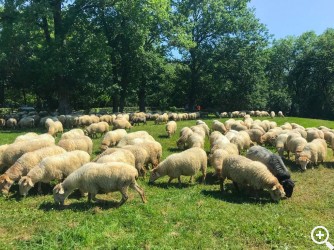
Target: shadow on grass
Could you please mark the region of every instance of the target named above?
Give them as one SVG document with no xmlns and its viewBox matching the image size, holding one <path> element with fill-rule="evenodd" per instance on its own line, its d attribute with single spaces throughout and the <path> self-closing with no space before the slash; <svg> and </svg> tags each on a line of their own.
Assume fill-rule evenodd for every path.
<svg viewBox="0 0 334 250">
<path fill-rule="evenodd" d="M 168 139 L 170 137 L 167 135 L 158 135 L 158 138 Z"/>
<path fill-rule="evenodd" d="M 37 184 L 32 188 L 29 191 L 27 195 L 28 196 L 33 196 L 31 197 L 37 196 L 41 196 L 48 195 L 52 194 L 53 186 L 48 185 L 50 184 L 42 183 L 42 192 L 40 195 L 38 192 L 38 184 Z M 10 193 L 8 197 L 6 198 L 11 199 L 15 199 L 16 201 L 20 201 L 24 199 L 25 197 L 21 195 L 20 194 L 19 190 L 19 186 L 18 184 L 14 184 L 10 189 Z"/>
<path fill-rule="evenodd" d="M 87 202 L 86 197 L 81 199 L 80 200 L 80 201 L 71 202 L 71 204 L 65 205 L 64 206 L 58 205 L 52 202 L 46 202 L 42 203 L 39 207 L 40 210 L 43 210 L 47 212 L 57 210 L 55 211 L 70 210 L 74 212 L 80 212 L 92 210 L 93 213 L 97 213 L 100 210 L 107 210 L 113 208 L 118 208 L 118 204 L 120 204 L 116 201 L 113 201 L 105 200 L 98 202 Z"/>
<path fill-rule="evenodd" d="M 258 191 L 258 196 L 260 197 L 255 197 L 251 194 L 248 192 L 244 190 L 240 191 L 236 191 L 233 187 L 233 184 L 225 184 L 225 191 L 221 193 L 220 189 L 216 190 L 202 190 L 201 193 L 205 196 L 210 197 L 224 201 L 231 203 L 240 204 L 246 203 L 253 204 L 258 204 L 277 203 L 271 199 L 269 194 L 267 192 L 263 191 Z M 230 190 L 233 189 L 232 191 Z"/>
<path fill-rule="evenodd" d="M 207 173 L 205 181 L 205 185 L 219 185 L 220 181 L 219 183 L 218 177 L 212 172 L 208 172 L 210 173 Z M 203 176 L 202 178 L 202 176 L 198 176 L 197 178 L 196 176 L 196 183 L 202 183 Z"/>
<path fill-rule="evenodd" d="M 173 148 L 169 147 L 168 150 L 168 151 L 173 152 L 181 152 L 184 151 L 178 148 Z"/>
<path fill-rule="evenodd" d="M 324 167 L 333 169 L 334 167 L 334 162 L 324 162 L 323 165 Z"/>
<path fill-rule="evenodd" d="M 167 182 L 163 183 L 156 183 L 150 184 L 150 183 L 147 185 L 151 186 L 155 186 L 163 189 L 176 188 L 181 189 L 185 188 L 189 188 L 191 186 L 195 185 L 195 183 L 191 184 L 192 183 L 181 183 L 181 186 L 177 181 L 177 179 L 173 180 L 177 182 L 173 182 L 168 184 Z"/>
</svg>

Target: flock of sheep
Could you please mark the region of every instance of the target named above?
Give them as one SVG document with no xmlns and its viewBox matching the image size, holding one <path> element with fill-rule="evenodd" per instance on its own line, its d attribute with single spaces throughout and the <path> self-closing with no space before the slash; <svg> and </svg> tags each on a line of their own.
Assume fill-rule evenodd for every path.
<svg viewBox="0 0 334 250">
<path fill-rule="evenodd" d="M 54 180 L 62 181 L 53 188 L 54 202 L 61 204 L 77 188 L 83 195 L 88 192 L 88 200 L 97 201 L 96 196 L 99 192 L 121 192 L 122 198 L 118 205 L 122 205 L 128 198 L 128 187 L 137 191 L 143 202 L 147 202 L 144 191 L 135 180 L 140 176 L 145 176 L 147 170 L 151 168 L 149 182 L 151 183 L 164 176 L 170 177 L 168 183 L 177 178 L 181 184 L 181 176 L 190 176 L 190 183 L 198 172 L 202 172 L 202 182 L 205 183 L 208 162 L 214 168 L 216 177 L 220 182 L 220 188 L 223 192 L 225 178 L 232 180 L 236 189 L 244 188 L 257 190 L 262 189 L 267 190 L 274 201 L 291 196 L 295 185 L 288 170 L 281 158 L 286 150 L 289 159 L 290 153 L 294 154 L 296 163 L 300 165 L 302 170 L 306 170 L 308 164 L 316 164 L 325 160 L 327 151 L 327 143 L 334 149 L 334 131 L 322 126 L 318 128 L 306 128 L 294 123 L 277 126 L 276 122 L 267 120 L 255 120 L 247 113 L 240 121 L 232 118 L 223 123 L 214 119 L 211 130 L 204 121 L 198 120 L 192 127 L 183 127 L 176 143 L 181 152 L 172 154 L 162 161 L 162 146 L 146 131 L 128 132 L 132 125 L 146 123 L 147 115 L 143 113 L 137 113 L 130 115 L 126 114 L 115 116 L 80 116 L 74 119 L 74 123 L 86 129 L 74 128 L 63 134 L 63 126 L 67 124 L 65 120 L 48 117 L 43 121 L 47 133 L 39 135 L 31 132 L 17 137 L 13 143 L 0 146 L 0 192 L 7 195 L 14 182 L 18 182 L 20 194 L 25 196 L 36 183 L 48 183 Z M 177 121 L 181 119 L 198 119 L 197 113 L 187 114 L 171 114 L 156 115 L 155 124 L 166 123 L 166 132 L 169 138 L 177 131 Z M 91 160 L 93 144 L 92 139 L 99 134 L 104 135 L 100 147 L 102 153 Z M 274 154 L 260 145 L 270 145 L 275 146 L 279 155 Z M 210 151 L 208 155 L 204 150 L 204 142 L 207 137 L 210 141 Z M 57 145 L 54 138 L 58 133 L 62 134 Z M 113 130 L 109 132 L 109 125 L 113 125 Z M 39 192 L 42 191 L 39 184 Z"/>
</svg>

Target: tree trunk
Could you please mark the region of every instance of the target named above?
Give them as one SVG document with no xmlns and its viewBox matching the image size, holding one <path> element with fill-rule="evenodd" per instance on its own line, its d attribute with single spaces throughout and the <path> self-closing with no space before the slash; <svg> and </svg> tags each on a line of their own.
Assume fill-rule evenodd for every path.
<svg viewBox="0 0 334 250">
<path fill-rule="evenodd" d="M 138 102 L 139 106 L 139 111 L 142 112 L 146 112 L 146 99 L 145 101 L 146 97 L 146 81 L 144 80 L 140 86 L 139 89 L 138 94 L 139 104 Z"/>
<path fill-rule="evenodd" d="M 59 85 L 58 94 L 58 110 L 59 114 L 69 114 L 73 111 L 72 110 L 70 102 L 70 94 L 63 79 L 60 77 L 61 78 L 56 78 L 57 84 L 58 87 Z"/>
<path fill-rule="evenodd" d="M 126 93 L 126 91 L 127 93 L 126 88 L 122 88 L 120 95 L 120 99 L 119 112 L 123 112 L 124 110 L 125 105 Z"/>
<path fill-rule="evenodd" d="M 112 97 L 113 113 L 118 113 L 119 109 L 118 111 L 118 104 L 119 102 L 118 97 L 118 93 L 116 92 L 115 91 Z"/>
<path fill-rule="evenodd" d="M 5 94 L 4 81 L 0 81 L 0 107 L 4 107 L 5 105 Z"/>
</svg>

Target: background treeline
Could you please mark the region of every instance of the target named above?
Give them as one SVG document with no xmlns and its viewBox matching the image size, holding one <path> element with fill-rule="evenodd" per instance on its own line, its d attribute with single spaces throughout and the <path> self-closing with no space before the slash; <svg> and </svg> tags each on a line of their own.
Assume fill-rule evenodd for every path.
<svg viewBox="0 0 334 250">
<path fill-rule="evenodd" d="M 259 22 L 254 13 L 248 6 L 249 0 L 71 0 L 0 0 L 0 107 L 10 107 L 26 104 L 52 110 L 58 108 L 60 113 L 69 113 L 73 109 L 86 109 L 92 107 L 113 107 L 114 112 L 123 111 L 125 106 L 139 106 L 140 111 L 145 111 L 145 107 L 149 106 L 164 110 L 172 106 L 192 109 L 197 103 L 206 109 L 220 111 L 245 110 L 253 109 L 282 111 L 291 115 L 311 117 L 334 118 L 334 29 L 329 29 L 319 36 L 312 32 L 307 32 L 298 37 L 289 37 L 274 41 L 265 26 Z"/>
</svg>

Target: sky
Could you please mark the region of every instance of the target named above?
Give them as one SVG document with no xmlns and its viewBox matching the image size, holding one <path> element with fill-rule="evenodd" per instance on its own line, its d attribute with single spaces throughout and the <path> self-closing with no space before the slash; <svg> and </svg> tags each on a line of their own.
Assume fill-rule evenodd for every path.
<svg viewBox="0 0 334 250">
<path fill-rule="evenodd" d="M 273 34 L 275 39 L 283 38 L 289 35 L 298 36 L 307 31 L 314 31 L 318 35 L 322 34 L 327 28 L 334 28 L 334 0 L 251 0 L 248 7 L 254 7 L 256 17 L 260 19 L 260 22 L 266 25 L 270 34 Z"/>
</svg>

